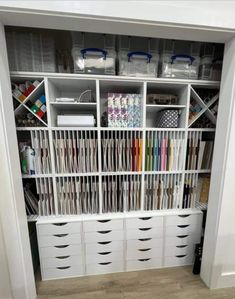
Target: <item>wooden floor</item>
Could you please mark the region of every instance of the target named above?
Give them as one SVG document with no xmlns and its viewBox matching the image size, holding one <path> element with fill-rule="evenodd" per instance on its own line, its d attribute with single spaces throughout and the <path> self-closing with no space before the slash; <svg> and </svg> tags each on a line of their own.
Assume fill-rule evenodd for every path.
<svg viewBox="0 0 235 299">
<path fill-rule="evenodd" d="M 194 276 L 191 272 L 191 267 L 177 267 L 179 268 L 174 268 L 155 270 L 150 270 L 134 272 L 94 276 L 42 282 L 37 277 L 37 285 L 38 299 L 110 299 L 176 299 L 205 299 L 209 298 L 218 299 L 235 299 L 235 288 L 215 290 L 210 290 L 204 285 L 199 276 Z"/>
</svg>

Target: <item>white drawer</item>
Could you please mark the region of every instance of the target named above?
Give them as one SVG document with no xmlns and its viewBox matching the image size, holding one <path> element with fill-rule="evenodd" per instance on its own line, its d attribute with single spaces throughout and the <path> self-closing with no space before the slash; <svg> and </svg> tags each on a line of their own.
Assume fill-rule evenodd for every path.
<svg viewBox="0 0 235 299">
<path fill-rule="evenodd" d="M 166 216 L 166 226 L 186 225 L 189 224 L 193 225 L 198 226 L 200 227 L 202 223 L 202 214 L 188 214 L 186 215 L 178 215 Z"/>
<path fill-rule="evenodd" d="M 83 225 L 84 225 L 84 231 L 87 232 L 92 232 L 102 230 L 123 230 L 123 219 L 110 219 L 106 220 L 102 220 L 90 221 L 85 221 Z"/>
<path fill-rule="evenodd" d="M 131 230 L 127 230 L 126 234 L 126 238 L 129 240 L 132 239 L 149 238 L 162 238 L 163 236 L 163 228 L 161 227 L 149 227 L 147 228 L 139 228 Z"/>
<path fill-rule="evenodd" d="M 86 267 L 86 274 L 89 275 L 102 274 L 106 273 L 123 272 L 124 270 L 124 266 L 122 262 L 118 261 L 116 262 L 98 263 L 92 264 L 88 264 Z"/>
<path fill-rule="evenodd" d="M 116 251 L 123 251 L 124 249 L 124 245 L 123 241 L 106 241 L 102 242 L 92 243 L 87 243 L 86 246 L 86 254 L 96 253 L 99 252 Z"/>
<path fill-rule="evenodd" d="M 175 246 L 165 247 L 165 255 L 166 257 L 170 257 L 178 255 L 183 255 L 187 254 L 188 255 L 194 255 L 195 245 L 177 245 L 179 246 Z"/>
<path fill-rule="evenodd" d="M 150 259 L 144 259 L 132 260 L 128 260 L 126 264 L 127 270 L 128 271 L 142 270 L 146 269 L 157 268 L 161 268 L 162 266 L 162 259 L 160 258 L 152 258 L 154 259 L 148 258 Z"/>
<path fill-rule="evenodd" d="M 47 247 L 40 248 L 40 256 L 41 258 L 54 257 L 64 256 L 73 255 L 77 255 L 81 256 L 82 248 L 81 250 L 81 245 L 59 245 L 61 246 Z"/>
<path fill-rule="evenodd" d="M 61 267 L 74 266 L 80 266 L 83 264 L 82 261 L 82 257 L 80 256 L 64 256 L 60 257 L 42 258 L 42 266 L 44 269 L 51 268 Z"/>
<path fill-rule="evenodd" d="M 170 236 L 185 235 L 193 233 L 194 234 L 201 234 L 201 226 L 197 226 L 193 224 L 185 224 L 185 225 L 167 226 L 166 227 L 166 236 Z"/>
<path fill-rule="evenodd" d="M 81 235 L 79 234 L 56 234 L 52 235 L 44 235 L 38 236 L 38 241 L 39 247 L 49 247 L 59 245 L 68 245 L 77 244 L 81 244 Z"/>
<path fill-rule="evenodd" d="M 194 258 L 194 256 L 192 255 L 175 255 L 177 256 L 169 257 L 165 257 L 164 267 L 173 267 L 178 266 L 189 265 L 193 264 Z"/>
<path fill-rule="evenodd" d="M 86 264 L 102 263 L 107 262 L 123 261 L 124 257 L 123 251 L 112 251 L 114 252 L 108 251 L 103 251 L 105 252 L 100 252 L 91 254 L 87 254 L 86 257 Z"/>
<path fill-rule="evenodd" d="M 127 218 L 126 221 L 126 229 L 146 228 L 151 227 L 163 227 L 163 217 L 143 217 L 139 218 Z"/>
<path fill-rule="evenodd" d="M 156 258 L 162 258 L 163 251 L 162 247 L 158 247 L 154 248 L 149 248 L 139 249 L 132 251 L 134 250 L 127 250 L 127 254 L 126 259 L 128 260 L 139 259 Z"/>
<path fill-rule="evenodd" d="M 38 235 L 45 235 L 64 234 L 74 234 L 78 233 L 79 234 L 81 230 L 81 223 L 79 222 L 62 222 L 60 223 L 55 223 L 43 224 L 39 224 L 37 225 L 37 229 Z"/>
<path fill-rule="evenodd" d="M 192 234 L 190 235 L 184 235 L 172 237 L 166 237 L 165 240 L 165 245 L 166 247 L 170 246 L 187 245 L 193 244 L 200 243 L 200 237 L 201 236 Z"/>
<path fill-rule="evenodd" d="M 124 239 L 124 235 L 123 230 L 104 230 L 104 231 L 86 232 L 85 235 L 85 243 L 94 243 L 106 241 L 121 240 L 122 240 Z"/>
<path fill-rule="evenodd" d="M 42 280 L 58 279 L 71 277 L 75 277 L 83 275 L 83 268 L 80 266 L 68 266 L 66 267 L 60 267 L 54 268 L 42 269 Z"/>
<path fill-rule="evenodd" d="M 127 250 L 133 251 L 142 248 L 162 248 L 163 244 L 163 239 L 159 238 L 158 239 L 150 238 L 144 238 L 140 239 L 132 240 L 127 240 Z"/>
</svg>

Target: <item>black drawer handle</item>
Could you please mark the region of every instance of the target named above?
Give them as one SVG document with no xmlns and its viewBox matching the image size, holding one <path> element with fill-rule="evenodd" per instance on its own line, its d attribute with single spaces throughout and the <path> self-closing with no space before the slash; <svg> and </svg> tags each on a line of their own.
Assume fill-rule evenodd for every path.
<svg viewBox="0 0 235 299">
<path fill-rule="evenodd" d="M 69 235 L 67 234 L 55 234 L 52 236 L 59 237 L 65 237 Z"/>
<path fill-rule="evenodd" d="M 177 225 L 177 227 L 181 228 L 185 228 L 191 226 L 189 225 Z"/>
<path fill-rule="evenodd" d="M 53 247 L 60 248 L 65 248 L 69 246 L 70 245 L 57 245 L 59 246 L 55 246 Z"/>
<path fill-rule="evenodd" d="M 140 231 L 147 231 L 153 229 L 151 228 L 139 228 Z"/>
<path fill-rule="evenodd" d="M 138 261 L 143 262 L 151 260 L 151 258 L 146 258 L 148 259 L 138 259 Z"/>
<path fill-rule="evenodd" d="M 184 248 L 188 246 L 189 245 L 179 245 L 175 247 L 179 248 Z"/>
<path fill-rule="evenodd" d="M 99 265 L 108 265 L 112 263 L 113 262 L 102 262 L 104 263 L 99 263 Z"/>
<path fill-rule="evenodd" d="M 102 245 L 106 245 L 112 243 L 112 241 L 105 241 L 103 242 L 98 242 L 98 244 Z"/>
<path fill-rule="evenodd" d="M 62 270 L 68 269 L 72 267 L 70 266 L 65 266 L 63 267 L 57 267 L 57 269 Z"/>
<path fill-rule="evenodd" d="M 147 241 L 149 241 L 153 239 L 151 238 L 140 238 L 142 239 L 137 239 L 142 242 Z"/>
<path fill-rule="evenodd" d="M 66 223 L 52 223 L 52 225 L 59 226 L 63 226 L 69 224 L 65 222 Z"/>
<path fill-rule="evenodd" d="M 142 217 L 138 219 L 142 220 L 149 220 L 153 218 L 151 217 Z"/>
<path fill-rule="evenodd" d="M 188 256 L 186 255 L 176 255 L 177 258 L 182 258 Z"/>
<path fill-rule="evenodd" d="M 112 220 L 110 219 L 106 220 L 97 220 L 97 222 L 104 223 L 110 222 Z"/>
<path fill-rule="evenodd" d="M 187 214 L 185 215 L 178 215 L 178 217 L 185 218 L 189 217 L 190 215 L 191 214 Z"/>
<path fill-rule="evenodd" d="M 143 252 L 151 250 L 153 248 L 148 248 L 144 249 L 137 249 L 142 252 Z"/>
<path fill-rule="evenodd" d="M 112 230 L 107 230 L 105 231 L 97 231 L 97 233 L 104 234 L 110 233 L 111 231 Z"/>
<path fill-rule="evenodd" d="M 178 236 L 177 237 L 177 238 L 181 238 L 182 239 L 188 237 L 190 235 L 180 235 Z"/>
<path fill-rule="evenodd" d="M 104 255 L 108 255 L 112 253 L 110 252 L 100 252 L 97 254 Z"/>
<path fill-rule="evenodd" d="M 66 259 L 70 257 L 69 255 L 67 256 L 59 256 L 55 258 L 57 259 Z"/>
</svg>

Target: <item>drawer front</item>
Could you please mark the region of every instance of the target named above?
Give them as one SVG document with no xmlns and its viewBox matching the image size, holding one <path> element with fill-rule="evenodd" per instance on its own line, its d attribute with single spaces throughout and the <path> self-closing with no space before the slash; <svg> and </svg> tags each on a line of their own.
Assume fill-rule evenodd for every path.
<svg viewBox="0 0 235 299">
<path fill-rule="evenodd" d="M 131 240 L 127 240 L 127 250 L 133 251 L 136 250 L 146 248 L 162 248 L 163 244 L 163 239 L 159 238 L 158 239 L 150 238 L 139 238 L 141 239 Z"/>
<path fill-rule="evenodd" d="M 114 252 L 109 251 L 105 251 L 103 252 L 99 252 L 91 254 L 87 254 L 86 257 L 86 264 L 102 263 L 107 262 L 123 261 L 124 257 L 123 251 L 112 251 Z"/>
<path fill-rule="evenodd" d="M 163 217 L 142 217 L 140 218 L 127 218 L 126 221 L 126 229 L 133 229 L 140 228 L 157 227 L 163 227 Z"/>
<path fill-rule="evenodd" d="M 177 245 L 179 246 L 174 246 L 166 247 L 165 250 L 165 256 L 168 257 L 172 257 L 178 255 L 183 255 L 187 254 L 188 255 L 194 255 L 195 245 Z"/>
<path fill-rule="evenodd" d="M 52 235 L 42 235 L 38 237 L 38 241 L 39 247 L 50 247 L 60 245 L 68 245 L 77 244 L 81 244 L 81 235 L 79 234 L 56 234 Z"/>
<path fill-rule="evenodd" d="M 85 242 L 88 243 L 94 243 L 106 241 L 121 240 L 125 239 L 124 238 L 124 235 L 123 230 L 113 230 L 115 231 L 109 230 L 103 230 L 105 231 L 87 232 L 85 234 Z"/>
<path fill-rule="evenodd" d="M 132 251 L 134 250 L 127 250 L 127 254 L 126 258 L 127 260 L 140 259 L 157 258 L 162 258 L 163 253 L 163 249 L 160 247 L 156 248 L 149 248 L 139 249 Z"/>
<path fill-rule="evenodd" d="M 180 266 L 189 265 L 193 264 L 194 257 L 192 256 L 194 255 L 177 255 L 173 257 L 165 257 L 164 267 L 171 267 Z"/>
<path fill-rule="evenodd" d="M 44 269 L 51 268 L 63 267 L 72 266 L 82 266 L 83 263 L 82 260 L 81 256 L 71 256 L 67 255 L 69 256 L 56 257 L 48 258 L 43 258 L 42 261 L 42 266 Z"/>
<path fill-rule="evenodd" d="M 154 259 L 148 258 L 150 259 L 142 259 L 132 260 L 128 260 L 126 265 L 127 269 L 127 271 L 143 270 L 146 269 L 157 268 L 161 268 L 162 266 L 162 259 L 158 258 L 152 258 Z"/>
<path fill-rule="evenodd" d="M 163 228 L 161 227 L 150 227 L 146 228 L 139 228 L 132 230 L 127 230 L 126 235 L 127 240 L 135 239 L 148 238 L 162 238 L 163 236 Z"/>
<path fill-rule="evenodd" d="M 185 225 L 167 226 L 166 227 L 166 236 L 170 236 L 185 235 L 193 233 L 194 234 L 201 234 L 201 226 L 197 226 L 193 224 L 185 224 Z"/>
<path fill-rule="evenodd" d="M 80 257 L 82 252 L 81 245 L 60 245 L 62 246 L 46 247 L 40 248 L 40 256 L 41 258 L 54 257 L 66 256 L 71 255 L 71 256 L 73 255 L 77 256 L 78 254 Z"/>
<path fill-rule="evenodd" d="M 124 267 L 123 263 L 119 262 L 108 262 L 106 263 L 102 263 L 88 264 L 86 267 L 86 274 L 89 275 L 102 274 L 107 273 L 122 272 L 124 271 Z"/>
<path fill-rule="evenodd" d="M 181 235 L 173 237 L 166 237 L 165 241 L 165 245 L 166 247 L 170 246 L 187 245 L 192 245 L 198 243 L 200 243 L 200 236 L 192 234 L 190 235 Z"/>
<path fill-rule="evenodd" d="M 109 220 L 105 220 L 89 221 L 84 222 L 84 231 L 87 232 L 93 232 L 103 230 L 123 230 L 123 219 L 113 219 Z"/>
<path fill-rule="evenodd" d="M 83 268 L 80 266 L 67 266 L 65 267 L 59 267 L 44 269 L 42 269 L 42 280 L 58 279 L 70 277 L 75 277 L 83 275 Z"/>
<path fill-rule="evenodd" d="M 194 225 L 200 227 L 202 223 L 202 214 L 190 214 L 186 215 L 178 215 L 166 216 L 166 226 L 172 226 L 183 225 L 187 225 L 189 224 Z"/>
<path fill-rule="evenodd" d="M 102 242 L 92 243 L 87 243 L 86 246 L 86 254 L 90 254 L 99 252 L 116 251 L 123 251 L 124 249 L 124 242 L 122 241 L 106 241 Z"/>
<path fill-rule="evenodd" d="M 81 228 L 81 223 L 79 222 L 62 222 L 60 223 L 55 223 L 43 224 L 39 224 L 37 225 L 37 229 L 38 235 L 45 235 L 64 234 L 80 234 Z"/>
</svg>

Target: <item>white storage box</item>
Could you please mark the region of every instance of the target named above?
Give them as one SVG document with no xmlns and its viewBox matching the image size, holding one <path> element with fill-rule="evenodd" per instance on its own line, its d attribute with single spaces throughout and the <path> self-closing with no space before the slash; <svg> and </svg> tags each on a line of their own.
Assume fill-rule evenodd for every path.
<svg viewBox="0 0 235 299">
<path fill-rule="evenodd" d="M 119 39 L 119 51 L 118 55 L 119 61 L 119 75 L 128 76 L 138 76 L 153 77 L 157 77 L 158 69 L 159 58 L 158 49 L 158 39 L 136 38 L 132 37 L 120 36 Z"/>
<path fill-rule="evenodd" d="M 200 60 L 199 58 L 200 50 L 200 43 L 190 42 L 171 41 L 167 40 L 169 41 L 164 41 L 163 46 L 160 62 L 160 76 L 163 77 L 173 78 L 192 79 L 197 79 L 198 77 L 199 64 Z"/>
<path fill-rule="evenodd" d="M 115 49 L 115 37 L 111 35 L 105 35 L 89 33 L 72 32 L 72 54 L 74 65 L 74 72 L 77 73 L 105 74 L 110 75 L 115 75 L 116 52 Z"/>
<path fill-rule="evenodd" d="M 95 117 L 92 115 L 58 115 L 57 118 L 57 125 L 60 126 L 70 126 L 87 127 L 94 127 L 95 125 Z"/>
</svg>

